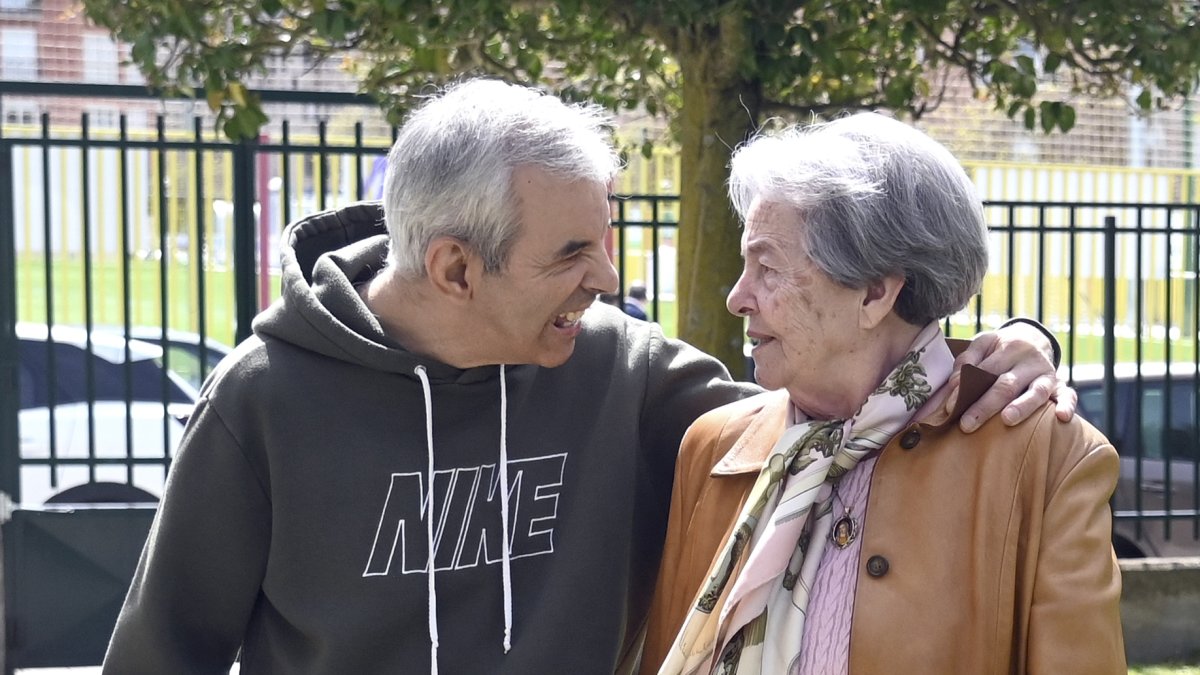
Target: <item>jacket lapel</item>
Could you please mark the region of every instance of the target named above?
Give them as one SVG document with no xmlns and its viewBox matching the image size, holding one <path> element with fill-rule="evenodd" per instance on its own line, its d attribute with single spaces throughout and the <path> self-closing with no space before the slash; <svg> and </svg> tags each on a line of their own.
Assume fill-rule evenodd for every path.
<svg viewBox="0 0 1200 675">
<path fill-rule="evenodd" d="M 790 404 L 786 391 L 780 390 L 766 395 L 768 399 L 741 436 L 736 440 L 731 448 L 713 468 L 711 476 L 725 476 L 759 472 L 764 461 L 787 426 Z"/>
</svg>

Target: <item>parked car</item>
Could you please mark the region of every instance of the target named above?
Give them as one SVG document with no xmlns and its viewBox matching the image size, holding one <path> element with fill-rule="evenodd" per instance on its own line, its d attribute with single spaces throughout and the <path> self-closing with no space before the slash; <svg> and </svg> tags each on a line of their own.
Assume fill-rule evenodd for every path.
<svg viewBox="0 0 1200 675">
<path fill-rule="evenodd" d="M 162 329 L 157 327 L 132 327 L 128 337 L 160 346 L 166 350 L 165 360 L 171 370 L 181 376 L 194 388 L 198 390 L 206 377 L 224 357 L 230 353 L 231 348 L 207 336 L 202 337 L 197 333 L 173 330 L 168 330 L 164 344 Z"/>
<path fill-rule="evenodd" d="M 1098 366 L 1077 366 L 1073 373 L 1074 386 L 1079 393 L 1079 412 L 1108 436 L 1120 454 L 1121 472 L 1113 503 L 1115 516 L 1114 547 L 1120 557 L 1200 556 L 1200 540 L 1197 536 L 1195 515 L 1197 508 L 1196 478 L 1200 451 L 1197 435 L 1197 388 L 1196 367 L 1192 364 L 1176 364 L 1168 370 L 1164 364 L 1144 363 L 1139 370 L 1135 364 L 1118 364 L 1115 370 L 1115 398 L 1113 427 L 1109 429 L 1103 368 Z"/>
<path fill-rule="evenodd" d="M 45 325 L 19 323 L 17 327 L 18 347 L 19 426 L 21 465 L 21 502 L 39 505 L 55 493 L 85 482 L 104 481 L 129 482 L 131 466 L 133 484 L 156 495 L 160 494 L 169 457 L 179 442 L 184 424 L 197 397 L 197 390 L 179 375 L 162 367 L 162 347 L 101 330 L 92 332 L 90 342 L 84 328 L 56 325 L 49 332 Z M 97 459 L 94 474 L 87 464 Z"/>
</svg>

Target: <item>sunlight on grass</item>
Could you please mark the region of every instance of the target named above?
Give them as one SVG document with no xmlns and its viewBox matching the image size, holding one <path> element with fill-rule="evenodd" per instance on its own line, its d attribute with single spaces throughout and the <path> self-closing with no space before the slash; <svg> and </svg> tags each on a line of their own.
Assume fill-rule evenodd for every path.
<svg viewBox="0 0 1200 675">
<path fill-rule="evenodd" d="M 1134 666 L 1129 668 L 1130 675 L 1200 675 L 1200 666 L 1196 665 L 1168 665 Z"/>
</svg>

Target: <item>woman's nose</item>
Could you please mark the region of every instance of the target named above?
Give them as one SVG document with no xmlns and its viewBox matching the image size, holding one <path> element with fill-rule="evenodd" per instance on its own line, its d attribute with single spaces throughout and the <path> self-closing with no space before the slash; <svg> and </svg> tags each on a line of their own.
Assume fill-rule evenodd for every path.
<svg viewBox="0 0 1200 675">
<path fill-rule="evenodd" d="M 733 314 L 739 316 L 747 316 L 754 313 L 756 307 L 753 301 L 753 296 L 749 291 L 744 273 L 739 278 L 730 292 L 727 298 L 727 309 Z"/>
</svg>

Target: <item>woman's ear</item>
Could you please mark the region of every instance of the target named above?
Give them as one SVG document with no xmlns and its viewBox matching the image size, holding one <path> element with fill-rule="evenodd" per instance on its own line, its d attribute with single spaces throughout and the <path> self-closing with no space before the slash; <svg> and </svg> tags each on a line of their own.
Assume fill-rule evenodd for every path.
<svg viewBox="0 0 1200 675">
<path fill-rule="evenodd" d="M 457 238 L 445 236 L 434 239 L 427 248 L 425 258 L 426 274 L 434 291 L 447 300 L 469 300 L 473 292 L 472 277 L 472 268 L 479 265 L 464 242 Z"/>
<path fill-rule="evenodd" d="M 866 288 L 860 313 L 860 326 L 865 329 L 872 329 L 880 325 L 893 310 L 899 295 L 905 283 L 904 277 L 900 275 L 891 275 L 870 283 Z"/>
</svg>

